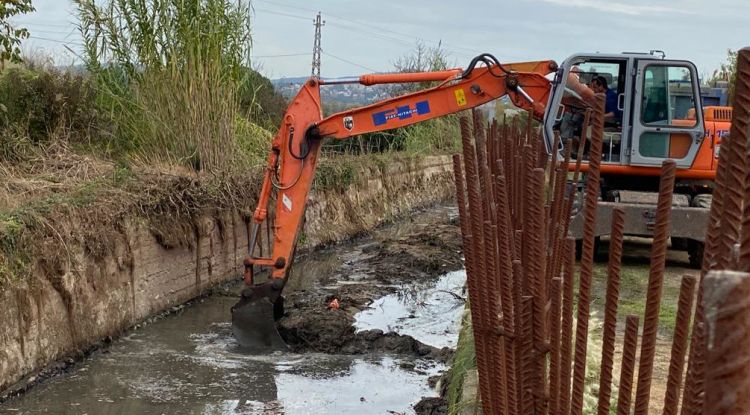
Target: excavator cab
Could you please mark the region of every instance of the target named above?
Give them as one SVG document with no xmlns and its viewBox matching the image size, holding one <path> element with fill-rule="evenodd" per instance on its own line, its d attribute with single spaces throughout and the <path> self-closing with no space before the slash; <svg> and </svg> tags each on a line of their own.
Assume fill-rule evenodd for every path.
<svg viewBox="0 0 750 415">
<path fill-rule="evenodd" d="M 663 53 L 654 52 L 646 54 L 633 53 L 613 54 L 576 54 L 563 61 L 552 82 L 552 91 L 545 115 L 544 134 L 548 150 L 554 146 L 556 133 L 563 139 L 556 150 L 559 155 L 566 140 L 573 140 L 574 147 L 583 134 L 590 134 L 590 127 L 574 125 L 583 122 L 582 114 L 587 104 L 591 104 L 595 92 L 606 93 L 605 123 L 602 161 L 604 174 L 608 169 L 615 172 L 615 166 L 637 166 L 659 168 L 665 159 L 674 159 L 680 169 L 702 168 L 702 163 L 695 164 L 704 143 L 705 131 L 697 70 L 691 62 L 665 59 Z M 605 83 L 603 90 L 595 84 Z"/>
</svg>

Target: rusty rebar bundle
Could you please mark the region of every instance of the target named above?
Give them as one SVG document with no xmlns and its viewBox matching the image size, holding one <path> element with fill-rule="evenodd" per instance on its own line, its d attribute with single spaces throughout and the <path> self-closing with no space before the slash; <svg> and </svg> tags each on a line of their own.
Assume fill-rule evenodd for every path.
<svg viewBox="0 0 750 415">
<path fill-rule="evenodd" d="M 618 337 L 618 316 L 626 212 L 601 198 L 600 169 L 604 136 L 604 95 L 597 95 L 596 105 L 585 112 L 583 132 L 577 148 L 555 135 L 552 158 L 542 154 L 542 135 L 528 122 L 524 127 L 516 121 L 485 126 L 477 112 L 471 119 L 461 118 L 463 156 L 453 156 L 457 197 L 483 414 L 582 415 L 586 377 L 596 238 L 602 233 L 595 221 L 601 204 L 609 203 L 612 212 L 597 410 L 600 415 L 611 413 L 613 389 L 617 388 L 616 412 L 620 415 L 648 413 L 651 407 L 651 387 L 677 168 L 674 161 L 664 160 L 653 228 L 653 238 L 644 315 L 625 317 L 623 337 Z M 676 414 L 681 404 L 683 415 L 721 408 L 721 413 L 737 414 L 750 406 L 743 376 L 750 372 L 750 342 L 730 330 L 750 321 L 750 285 L 743 280 L 740 289 L 711 289 L 704 295 L 702 285 L 693 276 L 682 277 L 667 378 L 657 380 L 666 384 L 663 414 Z M 738 59 L 737 107 L 730 137 L 722 143 L 707 236 L 701 280 L 712 269 L 750 270 L 750 50 L 742 50 Z M 569 236 L 573 201 L 583 199 L 583 239 L 580 241 L 581 260 L 576 291 L 576 241 Z M 688 353 L 688 371 L 681 403 L 680 392 Z M 616 343 L 622 341 L 622 359 L 615 358 Z M 612 379 L 619 363 L 619 382 Z M 643 321 L 639 355 L 639 322 Z M 692 322 L 693 300 L 698 297 Z"/>
</svg>

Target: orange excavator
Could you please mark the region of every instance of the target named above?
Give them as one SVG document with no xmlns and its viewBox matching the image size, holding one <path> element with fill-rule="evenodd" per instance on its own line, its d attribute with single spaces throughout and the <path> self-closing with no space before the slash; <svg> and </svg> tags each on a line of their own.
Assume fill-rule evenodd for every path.
<svg viewBox="0 0 750 415">
<path fill-rule="evenodd" d="M 607 55 L 602 54 L 574 55 L 559 65 L 552 60 L 502 64 L 491 54 L 476 56 L 466 68 L 421 73 L 371 74 L 348 80 L 309 79 L 290 103 L 272 143 L 257 208 L 254 212 L 249 238 L 249 255 L 245 260 L 245 288 L 238 303 L 232 307 L 233 332 L 240 344 L 250 351 L 259 352 L 286 347 L 274 323 L 283 313 L 282 291 L 287 281 L 323 141 L 327 139 L 343 140 L 361 134 L 394 129 L 473 108 L 505 96 L 517 107 L 529 111 L 541 122 L 547 151 L 560 158 L 560 148 L 554 148 L 555 137 L 566 129 L 565 124 L 575 123 L 576 107 L 592 100 L 594 94 L 585 84 L 594 77 L 607 84 L 608 109 L 614 115 L 606 127 L 602 169 L 602 212 L 606 212 L 607 204 L 626 205 L 617 192 L 652 191 L 656 188 L 661 164 L 664 159 L 673 158 L 679 167 L 678 186 L 689 199 L 710 193 L 715 173 L 721 136 L 716 129 L 706 130 L 709 120 L 701 109 L 697 71 L 692 62 L 672 61 L 656 54 L 624 53 Z M 350 83 L 371 84 L 437 82 L 436 86 L 323 118 L 320 88 L 331 84 Z M 707 215 L 706 207 L 691 207 L 689 203 L 678 208 L 691 219 L 690 232 L 674 228 L 671 236 L 702 243 Z M 267 220 L 271 201 L 275 216 L 271 250 L 263 257 L 255 254 L 261 224 Z M 650 236 L 648 211 L 654 205 L 641 205 L 626 211 L 637 217 L 628 234 Z M 257 282 L 258 269 L 270 270 L 268 281 Z M 597 236 L 606 235 L 610 226 L 599 220 Z M 673 214 L 673 223 L 680 223 L 680 213 Z M 570 230 L 577 233 L 575 217 Z"/>
</svg>

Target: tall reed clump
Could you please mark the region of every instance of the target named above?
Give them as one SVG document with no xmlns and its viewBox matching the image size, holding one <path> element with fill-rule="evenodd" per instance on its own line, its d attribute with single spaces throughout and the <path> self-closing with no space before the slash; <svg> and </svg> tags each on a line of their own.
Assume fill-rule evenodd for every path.
<svg viewBox="0 0 750 415">
<path fill-rule="evenodd" d="M 98 104 L 112 119 L 110 135 L 102 144 L 115 153 L 126 153 L 135 159 L 148 164 L 165 163 L 187 166 L 199 171 L 220 172 L 232 167 L 241 159 L 236 138 L 240 118 L 238 92 L 248 60 L 251 39 L 249 22 L 250 2 L 231 0 L 96 0 L 74 0 L 78 8 L 87 67 L 96 80 L 99 91 Z"/>
</svg>

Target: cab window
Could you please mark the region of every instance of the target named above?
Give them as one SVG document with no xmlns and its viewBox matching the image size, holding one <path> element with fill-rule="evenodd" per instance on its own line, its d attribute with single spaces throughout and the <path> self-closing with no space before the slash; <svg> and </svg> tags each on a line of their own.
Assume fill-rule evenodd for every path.
<svg viewBox="0 0 750 415">
<path fill-rule="evenodd" d="M 650 65 L 645 68 L 641 112 L 641 122 L 646 126 L 694 127 L 698 121 L 691 115 L 695 113 L 695 94 L 691 72 L 688 67 L 680 66 Z"/>
</svg>

